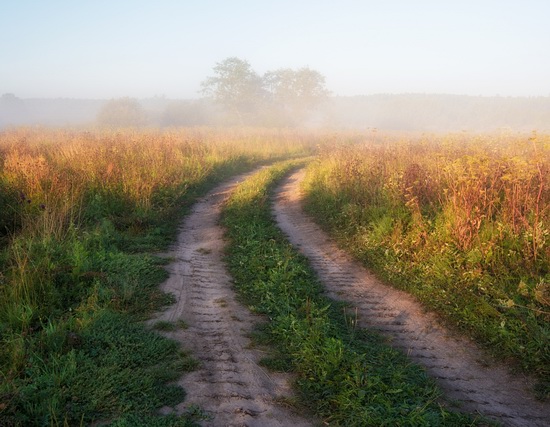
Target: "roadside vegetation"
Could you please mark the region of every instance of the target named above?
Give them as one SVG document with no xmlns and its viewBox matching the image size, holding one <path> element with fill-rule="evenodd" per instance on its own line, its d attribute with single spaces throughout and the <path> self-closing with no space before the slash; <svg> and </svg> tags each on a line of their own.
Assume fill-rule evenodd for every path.
<svg viewBox="0 0 550 427">
<path fill-rule="evenodd" d="M 537 391 L 541 397 L 550 395 L 550 136 L 533 134 L 529 135 L 472 136 L 467 134 L 412 138 L 358 136 L 323 147 L 316 161 L 310 163 L 304 185 L 307 210 L 349 250 L 387 281 L 413 294 L 427 306 L 441 314 L 446 320 L 483 344 L 494 354 L 538 377 Z"/>
<path fill-rule="evenodd" d="M 325 297 L 322 288 L 306 260 L 288 242 L 277 227 L 271 213 L 270 190 L 298 162 L 285 162 L 258 173 L 239 186 L 233 194 L 224 209 L 223 220 L 228 235 L 227 259 L 236 288 L 242 299 L 253 311 L 265 315 L 268 321 L 260 327 L 256 336 L 257 343 L 272 345 L 276 349 L 262 363 L 269 368 L 295 373 L 300 403 L 307 406 L 318 416 L 332 425 L 355 426 L 386 426 L 405 425 L 428 426 L 455 426 L 476 425 L 481 422 L 450 411 L 438 403 L 440 392 L 420 367 L 411 364 L 403 354 L 391 348 L 379 336 L 355 327 L 355 319 L 346 312 L 346 307 Z"/>
<path fill-rule="evenodd" d="M 183 214 L 196 197 L 224 178 L 264 162 L 306 154 L 311 144 L 301 135 L 281 132 L 192 130 L 165 132 L 121 130 L 114 132 L 28 129 L 0 132 L 0 426 L 86 425 L 99 421 L 118 426 L 193 426 L 193 417 L 156 416 L 159 407 L 177 404 L 184 399 L 185 391 L 169 384 L 197 364 L 175 342 L 162 337 L 141 322 L 155 310 L 170 302 L 170 298 L 157 289 L 166 276 L 162 259 L 153 255 L 172 242 Z"/>
</svg>

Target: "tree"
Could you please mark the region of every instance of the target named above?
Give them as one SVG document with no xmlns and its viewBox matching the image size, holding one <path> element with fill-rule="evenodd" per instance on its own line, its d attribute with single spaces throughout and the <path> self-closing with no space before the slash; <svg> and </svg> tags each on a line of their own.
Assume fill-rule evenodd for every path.
<svg viewBox="0 0 550 427">
<path fill-rule="evenodd" d="M 318 72 L 307 67 L 296 70 L 285 68 L 274 71 L 268 71 L 261 77 L 253 70 L 248 62 L 235 57 L 230 57 L 217 64 L 214 68 L 215 76 L 207 78 L 202 84 L 203 94 L 212 97 L 215 102 L 223 106 L 230 116 L 240 124 L 257 124 L 284 125 L 301 123 L 314 108 L 327 98 L 329 92 L 325 89 L 325 78 Z"/>
<path fill-rule="evenodd" d="M 147 120 L 146 114 L 138 100 L 126 97 L 123 98 L 113 99 L 107 102 L 100 110 L 97 116 L 97 123 L 103 126 L 116 127 L 136 127 L 145 125 Z"/>
<path fill-rule="evenodd" d="M 244 124 L 251 121 L 264 100 L 265 96 L 262 79 L 251 67 L 248 62 L 235 57 L 230 57 L 218 63 L 213 69 L 215 76 L 208 77 L 202 84 L 202 91 L 204 95 L 213 97 L 214 101 L 222 105 L 231 116 L 241 124 Z"/>
<path fill-rule="evenodd" d="M 317 106 L 326 99 L 329 93 L 325 87 L 325 78 L 318 72 L 307 67 L 297 70 L 297 71 L 287 68 L 267 72 L 264 76 L 264 81 L 273 101 L 276 106 L 292 116 L 296 119 L 302 120 L 306 114 Z"/>
</svg>

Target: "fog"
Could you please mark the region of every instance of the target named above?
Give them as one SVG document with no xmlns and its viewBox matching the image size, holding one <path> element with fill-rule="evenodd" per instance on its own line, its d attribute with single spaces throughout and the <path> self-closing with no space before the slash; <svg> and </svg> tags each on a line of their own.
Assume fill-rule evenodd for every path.
<svg viewBox="0 0 550 427">
<path fill-rule="evenodd" d="M 125 0 L 114 2 L 33 2 L 22 0 L 3 4 L 0 31 L 0 128 L 17 125 L 78 126 L 97 125 L 102 108 L 112 100 L 128 97 L 140 103 L 140 126 L 256 125 L 277 126 L 311 126 L 427 130 L 547 129 L 550 88 L 550 27 L 546 21 L 550 13 L 550 2 L 543 0 L 465 0 L 458 2 L 389 0 L 385 2 L 366 0 L 320 1 L 316 0 L 265 2 L 206 0 L 200 2 Z M 238 111 L 214 93 L 204 97 L 201 84 L 224 58 L 239 58 L 252 64 L 252 77 L 281 79 L 286 71 L 314 70 L 322 75 L 329 97 L 307 114 L 289 99 L 301 90 L 294 87 L 294 95 L 283 94 L 286 83 L 267 94 L 272 105 L 250 103 L 247 110 Z"/>
<path fill-rule="evenodd" d="M 550 131 L 550 97 L 492 97 L 426 94 L 379 94 L 366 96 L 330 96 L 309 114 L 306 120 L 300 123 L 255 123 L 256 125 L 289 127 L 310 126 L 333 129 L 359 129 L 376 128 L 382 130 L 449 132 L 454 131 L 468 131 L 481 132 L 507 129 L 513 131 L 528 132 L 533 130 Z M 5 94 L 0 97 L 0 129 L 24 125 L 88 127 L 102 125 L 100 113 L 111 100 L 75 99 L 60 98 L 54 99 L 21 99 L 12 94 Z M 164 97 L 133 99 L 140 106 L 142 114 L 139 123 L 129 122 L 123 117 L 113 117 L 110 123 L 122 126 L 134 125 L 163 128 L 181 126 L 218 126 L 236 124 L 228 122 L 223 110 L 210 99 L 171 99 Z"/>
</svg>

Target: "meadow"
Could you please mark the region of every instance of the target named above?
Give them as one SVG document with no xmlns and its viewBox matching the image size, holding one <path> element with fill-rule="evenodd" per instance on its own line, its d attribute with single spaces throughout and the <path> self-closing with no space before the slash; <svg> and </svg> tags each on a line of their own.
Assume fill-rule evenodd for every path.
<svg viewBox="0 0 550 427">
<path fill-rule="evenodd" d="M 172 300 L 157 288 L 167 275 L 163 267 L 167 260 L 159 256 L 176 238 L 178 224 L 194 201 L 217 183 L 240 172 L 284 159 L 309 157 L 304 191 L 306 209 L 344 246 L 388 283 L 411 292 L 452 327 L 468 334 L 500 358 L 538 378 L 540 397 L 550 393 L 550 136 L 534 134 L 467 135 L 384 135 L 376 133 L 204 128 L 173 130 L 81 130 L 23 128 L 0 132 L 0 425 L 75 425 L 103 421 L 120 426 L 195 426 L 196 413 L 182 418 L 157 416 L 158 408 L 184 400 L 185 391 L 169 383 L 196 366 L 196 361 L 174 342 L 145 327 L 143 321 Z M 364 364 L 364 354 L 373 350 L 380 361 L 393 360 L 397 370 L 384 372 L 382 366 L 371 367 L 374 380 L 394 375 L 410 377 L 407 402 L 381 401 L 374 403 L 416 417 L 420 425 L 441 419 L 461 426 L 462 418 L 435 405 L 437 393 L 421 372 L 401 370 L 407 363 L 379 343 L 378 338 L 350 330 L 320 294 L 315 279 L 270 223 L 266 193 L 290 166 L 274 168 L 240 191 L 227 207 L 224 220 L 234 244 L 230 267 L 245 299 L 281 322 L 261 335 L 265 341 L 282 345 L 265 364 L 274 369 L 302 369 L 301 393 L 323 417 L 346 423 L 372 396 L 363 394 L 347 395 L 337 385 L 350 380 Z M 298 287 L 275 299 L 278 290 L 254 287 L 263 280 L 272 285 L 279 278 Z M 312 363 L 321 353 L 328 365 Z M 254 271 L 267 273 L 268 279 L 253 277 Z M 338 373 L 344 365 L 354 374 Z M 270 265 L 256 265 L 263 259 Z M 328 347 L 314 347 L 321 341 Z"/>
<path fill-rule="evenodd" d="M 451 135 L 383 136 L 372 133 L 341 138 L 329 146 L 322 147 L 317 159 L 309 165 L 305 186 L 306 209 L 350 251 L 386 281 L 413 294 L 429 308 L 436 311 L 450 325 L 472 336 L 497 356 L 539 377 L 538 392 L 548 396 L 550 383 L 550 137 L 546 135 L 469 135 L 465 133 Z"/>
<path fill-rule="evenodd" d="M 278 164 L 253 176 L 238 187 L 226 205 L 222 216 L 228 239 L 227 259 L 237 292 L 251 310 L 269 320 L 259 325 L 253 339 L 256 344 L 269 346 L 270 350 L 260 363 L 272 370 L 294 373 L 299 406 L 307 407 L 327 425 L 346 426 L 484 426 L 494 425 L 490 421 L 451 410 L 439 400 L 441 392 L 420 366 L 412 364 L 404 354 L 391 347 L 380 335 L 356 327 L 357 320 L 346 304 L 329 299 L 307 260 L 287 240 L 272 217 L 270 199 L 273 189 L 290 170 L 304 165 L 292 161 Z M 286 404 L 297 405 L 291 401 Z"/>
<path fill-rule="evenodd" d="M 179 221 L 193 201 L 220 180 L 265 162 L 309 153 L 311 144 L 301 135 L 269 131 L 219 131 L 204 129 L 168 132 L 122 130 L 116 131 L 81 131 L 34 129 L 6 130 L 0 136 L 0 425 L 72 425 L 107 419 L 118 425 L 187 425 L 192 421 L 155 417 L 156 411 L 161 405 L 182 401 L 185 391 L 166 384 L 194 366 L 194 361 L 173 342 L 159 336 L 139 322 L 171 300 L 157 289 L 167 274 L 162 266 L 166 261 L 154 255 L 174 241 Z"/>
</svg>

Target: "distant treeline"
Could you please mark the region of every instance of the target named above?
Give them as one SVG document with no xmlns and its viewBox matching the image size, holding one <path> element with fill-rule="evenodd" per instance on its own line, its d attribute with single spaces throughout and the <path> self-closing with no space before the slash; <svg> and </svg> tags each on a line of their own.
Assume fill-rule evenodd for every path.
<svg viewBox="0 0 550 427">
<path fill-rule="evenodd" d="M 344 97 L 338 96 L 329 97 L 305 125 L 338 128 L 376 128 L 382 130 L 421 131 L 491 131 L 501 129 L 509 129 L 517 131 L 550 130 L 550 97 L 491 97 L 456 95 L 406 94 L 380 94 L 374 95 Z M 12 94 L 5 94 L 0 97 L 0 128 L 22 125 L 73 126 L 101 125 L 101 111 L 111 100 L 69 99 L 21 99 Z M 162 97 L 136 100 L 145 115 L 141 125 L 162 127 L 225 125 L 223 111 L 209 99 L 185 100 L 175 100 Z M 121 117 L 121 126 L 125 125 Z"/>
</svg>

